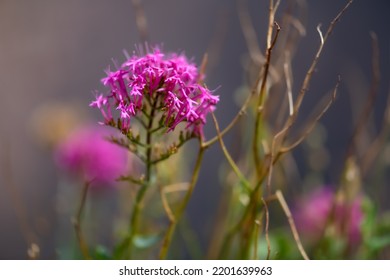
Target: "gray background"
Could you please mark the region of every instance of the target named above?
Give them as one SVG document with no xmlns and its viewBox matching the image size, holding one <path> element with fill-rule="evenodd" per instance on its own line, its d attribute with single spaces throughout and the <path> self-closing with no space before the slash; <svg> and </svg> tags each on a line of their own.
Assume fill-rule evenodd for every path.
<svg viewBox="0 0 390 280">
<path fill-rule="evenodd" d="M 2 0 L 0 6 L 0 150 L 3 158 L 9 156 L 13 180 L 20 190 L 29 223 L 39 233 L 42 259 L 55 258 L 55 238 L 56 222 L 54 208 L 57 173 L 50 154 L 33 139 L 29 122 L 35 109 L 48 102 L 62 102 L 79 105 L 91 119 L 100 120 L 99 114 L 87 106 L 93 96 L 91 91 L 99 87 L 99 81 L 111 58 L 123 59 L 122 49 L 127 49 L 130 53 L 139 41 L 131 0 L 97 1 Z M 221 87 L 218 91 L 221 101 L 216 112 L 222 127 L 226 125 L 238 109 L 233 100 L 233 92 L 244 82 L 240 60 L 247 50 L 237 16 L 235 1 L 225 0 L 144 0 L 144 6 L 152 43 L 162 43 L 166 51 L 184 51 L 198 63 L 209 46 L 221 16 L 226 18 L 227 33 L 219 55 L 218 63 L 206 77 L 209 88 Z M 371 46 L 369 31 L 377 32 L 380 45 L 382 78 L 375 115 L 378 123 L 383 113 L 389 84 L 389 24 L 390 6 L 388 1 L 371 1 L 357 0 L 339 23 L 325 50 L 310 88 L 312 92 L 329 90 L 339 74 L 347 78 L 352 68 L 361 73 L 348 81 L 353 83 L 358 78 L 370 80 Z M 214 216 L 208 214 L 214 211 L 219 195 L 217 168 L 223 159 L 217 146 L 207 152 L 205 160 L 207 164 L 202 167 L 200 183 L 194 194 L 189 207 L 193 225 L 206 248 Z M 322 121 L 328 130 L 327 146 L 332 157 L 327 180 L 331 182 L 336 180 L 341 166 L 341 158 L 351 131 L 351 108 L 355 105 L 351 102 L 347 85 L 343 83 L 340 89 L 340 97 Z M 325 28 L 345 1 L 308 1 L 308 12 L 307 33 L 293 62 L 297 87 L 320 41 L 315 28 L 321 22 Z M 0 259 L 26 259 L 26 244 L 16 219 L 14 208 L 2 170 L 0 181 Z M 249 0 L 250 9 L 254 24 L 258 27 L 260 42 L 264 46 L 264 27 L 268 1 Z M 315 98 L 309 96 L 303 106 L 303 113 L 311 108 Z M 213 135 L 213 127 L 208 127 L 206 135 Z M 232 135 L 227 136 L 228 143 Z"/>
</svg>

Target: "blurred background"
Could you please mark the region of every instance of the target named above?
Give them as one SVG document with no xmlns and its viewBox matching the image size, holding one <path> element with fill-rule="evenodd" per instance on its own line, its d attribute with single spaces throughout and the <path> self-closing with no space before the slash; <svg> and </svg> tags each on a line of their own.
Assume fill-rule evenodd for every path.
<svg viewBox="0 0 390 280">
<path fill-rule="evenodd" d="M 74 116 L 68 120 L 70 124 L 81 122 L 95 123 L 102 119 L 99 112 L 89 107 L 95 89 L 101 89 L 100 80 L 113 57 L 122 63 L 124 48 L 130 53 L 142 40 L 136 26 L 135 10 L 131 0 L 95 1 L 1 0 L 0 5 L 0 150 L 1 163 L 0 182 L 0 259 L 27 259 L 28 239 L 33 235 L 40 248 L 40 258 L 56 259 L 56 235 L 58 228 L 56 210 L 58 175 L 47 139 L 58 135 L 57 126 L 50 124 L 50 115 L 60 118 L 62 110 L 72 110 Z M 336 27 L 326 46 L 315 73 L 302 109 L 302 115 L 308 114 L 321 95 L 333 88 L 339 74 L 342 78 L 338 99 L 321 121 L 328 158 L 323 183 L 334 184 L 340 175 L 343 157 L 353 129 L 354 115 L 361 109 L 372 79 L 371 62 L 372 53 L 370 31 L 376 32 L 379 44 L 381 79 L 374 107 L 372 131 L 379 131 L 389 90 L 390 56 L 389 16 L 390 6 L 389 1 L 355 1 Z M 151 43 L 162 45 L 165 51 L 183 51 L 199 65 L 205 52 L 210 54 L 206 82 L 211 90 L 221 86 L 216 93 L 221 100 L 216 113 L 222 128 L 227 125 L 239 109 L 235 94 L 245 80 L 243 61 L 248 57 L 248 51 L 238 17 L 236 0 L 164 0 L 143 0 L 142 4 Z M 189 206 L 189 215 L 193 228 L 205 249 L 208 245 L 215 213 L 221 191 L 219 166 L 225 161 L 219 148 L 216 144 L 206 155 L 199 182 Z M 305 32 L 292 63 L 294 76 L 294 97 L 320 42 L 316 27 L 320 22 L 324 31 L 346 1 L 308 1 L 298 0 L 299 4 L 306 13 Z M 268 0 L 247 0 L 250 16 L 257 33 L 260 47 L 264 51 Z M 372 186 L 365 186 L 382 209 L 390 208 L 388 202 L 390 177 L 385 178 L 378 191 Z M 298 168 L 298 175 L 303 181 L 308 165 L 304 150 L 300 148 L 294 153 Z M 213 125 L 206 128 L 206 138 L 215 135 Z M 390 162 L 390 149 L 384 149 L 383 153 Z M 225 138 L 228 145 L 235 136 L 231 133 Z M 42 122 L 42 109 L 50 114 L 43 114 L 47 120 Z"/>
</svg>

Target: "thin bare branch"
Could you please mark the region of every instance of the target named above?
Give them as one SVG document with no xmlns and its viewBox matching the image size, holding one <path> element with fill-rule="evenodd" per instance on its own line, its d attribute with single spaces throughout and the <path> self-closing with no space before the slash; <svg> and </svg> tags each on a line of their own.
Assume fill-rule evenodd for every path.
<svg viewBox="0 0 390 280">
<path fill-rule="evenodd" d="M 263 196 L 262 198 L 261 198 L 264 205 L 265 213 L 265 236 L 267 244 L 267 255 L 266 259 L 269 260 L 270 258 L 271 249 L 271 245 L 269 237 L 269 212 L 267 203 L 264 198 Z"/>
<path fill-rule="evenodd" d="M 314 120 L 309 124 L 308 128 L 306 128 L 301 136 L 292 144 L 286 147 L 282 147 L 279 152 L 285 153 L 290 151 L 299 145 L 302 141 L 306 139 L 307 135 L 309 135 L 312 131 L 318 122 L 328 110 L 332 104 L 335 100 L 337 95 L 337 91 L 340 83 L 340 76 L 333 91 L 332 95 L 330 99 L 322 110 Z"/>
<path fill-rule="evenodd" d="M 320 28 L 321 28 L 321 24 L 320 23 L 317 27 L 317 30 L 319 34 L 321 42 L 321 45 L 324 45 L 324 38 L 322 32 Z"/>
<path fill-rule="evenodd" d="M 247 180 L 240 170 L 238 166 L 235 163 L 227 149 L 221 136 L 221 131 L 220 133 L 219 125 L 214 113 L 212 112 L 211 111 L 212 116 L 215 126 L 217 133 L 217 137 L 218 137 L 221 148 L 226 158 L 234 172 L 239 179 L 242 184 L 244 184 L 245 188 L 249 190 L 250 186 L 249 182 Z"/>
<path fill-rule="evenodd" d="M 286 56 L 285 54 L 286 60 L 284 64 L 284 72 L 286 80 L 287 93 L 289 108 L 289 115 L 291 116 L 293 113 L 293 106 L 292 87 L 292 83 L 291 64 L 291 60 L 288 51 L 286 51 Z"/>
<path fill-rule="evenodd" d="M 277 190 L 275 194 L 286 216 L 290 226 L 294 239 L 298 247 L 298 249 L 302 256 L 305 260 L 309 260 L 309 258 L 306 252 L 305 251 L 300 239 L 298 232 L 296 228 L 295 223 L 290 210 L 287 204 L 281 191 Z"/>
<path fill-rule="evenodd" d="M 273 140 L 276 145 L 276 139 L 282 143 L 283 143 L 289 131 L 295 122 L 301 105 L 307 90 L 313 73 L 323 49 L 324 46 L 328 38 L 332 32 L 336 24 L 340 19 L 344 13 L 352 3 L 354 0 L 349 0 L 347 4 L 343 8 L 331 22 L 324 37 L 319 29 L 321 43 L 313 60 L 306 74 L 299 93 L 296 100 L 294 104 L 293 113 L 286 121 L 283 127 L 275 136 Z M 279 150 L 275 156 L 271 153 L 271 164 L 274 164 L 280 157 L 284 153 Z M 263 177 L 267 175 L 267 170 L 266 168 L 261 177 L 263 181 Z"/>
<path fill-rule="evenodd" d="M 255 228 L 254 232 L 255 240 L 254 244 L 253 259 L 256 260 L 258 259 L 258 245 L 259 241 L 258 243 L 259 230 L 261 226 L 260 222 L 259 220 L 255 220 Z"/>
<path fill-rule="evenodd" d="M 246 112 L 246 110 L 248 106 L 253 95 L 254 90 L 253 89 L 252 94 L 248 95 L 244 103 L 239 111 L 232 120 L 226 127 L 226 128 L 221 131 L 220 136 L 221 137 L 223 137 L 226 133 L 230 131 L 239 120 Z M 207 141 L 202 144 L 204 148 L 207 148 L 214 144 L 215 142 L 219 141 L 219 137 L 217 136 L 216 136 L 211 139 Z"/>
<path fill-rule="evenodd" d="M 321 43 L 311 64 L 306 74 L 299 93 L 296 100 L 294 107 L 294 114 L 290 118 L 289 122 L 294 122 L 295 120 L 305 95 L 309 86 L 310 81 L 313 73 L 320 57 L 322 53 L 324 45 L 334 29 L 336 24 L 340 19 L 349 7 L 352 4 L 353 0 L 349 0 L 347 4 L 343 8 L 331 22 L 324 36 L 322 36 L 322 32 L 319 31 Z"/>
<path fill-rule="evenodd" d="M 273 162 L 274 156 L 274 145 L 272 145 L 272 150 L 270 156 L 268 172 L 267 180 L 266 185 L 267 194 L 270 195 L 271 193 L 271 184 L 273 172 L 273 168 L 274 164 Z M 276 143 L 273 140 L 272 144 Z"/>
<path fill-rule="evenodd" d="M 277 0 L 276 4 L 274 6 L 274 1 L 272 0 L 270 0 L 269 5 L 269 22 L 267 36 L 267 49 L 271 48 L 272 43 L 271 42 L 272 38 L 273 28 L 275 20 L 275 15 L 280 3 L 280 0 Z"/>
<path fill-rule="evenodd" d="M 256 172 L 256 174 L 260 174 L 261 165 L 259 151 L 258 143 L 259 131 L 261 121 L 263 114 L 263 107 L 265 102 L 266 88 L 267 79 L 268 75 L 268 71 L 270 66 L 272 51 L 276 43 L 279 33 L 281 29 L 278 23 L 274 21 L 274 25 L 276 28 L 276 30 L 274 38 L 266 52 L 266 61 L 264 67 L 264 71 L 258 100 L 257 105 L 257 112 L 256 116 L 255 123 L 253 138 L 253 154 Z M 271 0 L 271 4 L 274 2 Z"/>
<path fill-rule="evenodd" d="M 135 178 L 132 176 L 121 176 L 115 181 L 127 181 L 133 183 L 137 185 L 142 185 L 146 182 L 144 182 L 144 178 L 143 177 L 139 178 Z"/>
<path fill-rule="evenodd" d="M 172 210 L 167 199 L 167 194 L 169 193 L 183 191 L 187 191 L 189 187 L 189 183 L 178 183 L 176 184 L 175 184 L 163 187 L 160 188 L 160 194 L 164 210 L 169 218 L 170 222 L 175 223 L 176 223 L 176 220 Z"/>
<path fill-rule="evenodd" d="M 264 85 L 260 87 L 264 90 L 265 86 L 264 76 L 265 78 L 268 74 L 268 71 L 270 67 L 270 61 L 267 62 L 269 63 L 266 62 L 265 69 L 267 69 L 267 71 L 260 71 L 260 72 L 255 83 L 252 88 L 251 93 L 246 99 L 244 103 L 239 111 L 233 119 L 228 125 L 226 128 L 221 131 L 221 137 L 223 137 L 227 132 L 231 130 L 241 117 L 244 115 L 253 95 L 255 95 L 258 89 L 258 87 L 263 77 L 263 81 Z M 278 35 L 280 31 L 280 27 L 276 22 L 274 23 L 277 28 L 277 30 L 273 41 L 271 45 L 271 49 L 268 49 L 268 53 L 267 57 L 268 61 L 270 59 L 270 55 L 278 37 Z M 203 148 L 207 148 L 212 145 L 216 142 L 218 141 L 218 136 L 216 136 L 211 139 L 205 142 L 203 142 Z"/>
</svg>

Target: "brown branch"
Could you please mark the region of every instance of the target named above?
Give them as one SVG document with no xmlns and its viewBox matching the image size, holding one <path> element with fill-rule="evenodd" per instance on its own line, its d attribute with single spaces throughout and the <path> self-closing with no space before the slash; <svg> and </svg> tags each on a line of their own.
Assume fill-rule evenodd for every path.
<svg viewBox="0 0 390 280">
<path fill-rule="evenodd" d="M 273 22 L 276 28 L 276 32 L 273 40 L 270 44 L 267 50 L 266 55 L 266 61 L 264 67 L 264 72 L 261 85 L 260 87 L 260 91 L 256 109 L 257 109 L 255 124 L 253 138 L 253 154 L 256 172 L 256 174 L 260 174 L 261 165 L 259 151 L 258 141 L 258 137 L 262 116 L 263 116 L 266 90 L 265 91 L 267 81 L 268 73 L 269 68 L 273 49 L 276 43 L 279 34 L 281 29 L 277 22 Z"/>
<path fill-rule="evenodd" d="M 309 88 L 309 84 L 313 73 L 318 62 L 320 55 L 322 54 L 323 48 L 329 37 L 333 31 L 336 24 L 351 4 L 352 4 L 353 0 L 349 0 L 348 2 L 343 8 L 331 22 L 325 34 L 325 36 L 323 36 L 318 27 L 317 29 L 319 32 L 321 40 L 321 43 L 313 60 L 312 63 L 309 68 L 304 79 L 302 86 L 298 95 L 294 108 L 294 115 L 297 114 L 308 88 Z"/>
<path fill-rule="evenodd" d="M 338 87 L 340 83 L 340 77 L 339 77 L 335 87 L 332 94 L 331 98 L 322 110 L 318 115 L 311 123 L 307 129 L 305 129 L 303 134 L 292 144 L 286 147 L 279 148 L 275 158 L 276 145 L 280 143 L 276 141 L 282 137 L 289 127 L 284 128 L 274 136 L 271 147 L 270 157 L 268 170 L 268 174 L 266 186 L 267 191 L 269 196 L 271 193 L 271 184 L 273 168 L 274 165 L 280 157 L 281 155 L 290 151 L 300 144 L 314 128 L 318 122 L 327 111 L 330 107 L 336 98 L 337 94 Z M 266 176 L 266 172 L 265 174 L 262 176 Z"/>
<path fill-rule="evenodd" d="M 296 101 L 295 101 L 293 113 L 287 120 L 284 127 L 281 131 L 283 131 L 281 138 L 284 140 L 288 132 L 292 126 L 295 122 L 301 105 L 304 98 L 309 87 L 310 82 L 316 66 L 321 55 L 323 50 L 323 48 L 334 29 L 336 24 L 340 19 L 349 7 L 352 4 L 353 0 L 349 0 L 348 2 L 341 10 L 331 22 L 324 37 L 318 25 L 317 30 L 320 36 L 321 42 L 316 53 L 314 58 L 306 74 L 300 90 L 297 97 Z"/>
<path fill-rule="evenodd" d="M 300 239 L 299 235 L 297 230 L 290 210 L 287 204 L 281 191 L 277 190 L 275 194 L 286 216 L 290 226 L 294 239 L 297 245 L 298 249 L 302 256 L 305 260 L 309 260 L 309 258 L 305 251 Z"/>
<path fill-rule="evenodd" d="M 243 104 L 239 111 L 228 125 L 226 128 L 221 131 L 221 137 L 222 137 L 234 127 L 234 126 L 245 113 L 248 106 L 249 105 L 252 98 L 256 93 L 261 80 L 262 80 L 263 74 L 261 70 L 252 88 L 251 93 L 246 99 Z M 218 141 L 218 137 L 216 136 L 211 139 L 203 143 L 203 146 L 206 148 L 212 145 L 216 142 Z M 244 22 L 245 23 L 241 23 L 242 25 L 243 30 L 249 27 L 253 29 L 253 27 L 251 27 Z M 275 35 L 274 42 L 275 43 L 276 41 L 276 37 Z M 249 40 L 252 42 L 252 39 Z M 245 35 L 243 36 L 247 36 L 249 35 Z M 252 44 L 254 43 L 249 43 Z M 249 49 L 249 44 L 248 47 Z"/>
<path fill-rule="evenodd" d="M 269 167 L 265 169 L 263 173 L 260 177 L 259 181 L 262 181 L 272 167 L 280 157 L 283 154 L 289 151 L 301 142 L 314 127 L 309 128 L 304 135 L 300 138 L 292 145 L 286 148 L 279 149 L 276 155 L 274 155 L 275 147 L 277 143 L 277 140 L 281 139 L 281 143 L 283 143 L 286 137 L 288 132 L 291 128 L 295 122 L 297 115 L 306 92 L 313 73 L 323 49 L 323 47 L 334 28 L 336 23 L 340 20 L 341 17 L 348 8 L 353 1 L 354 0 L 350 0 L 332 21 L 324 37 L 322 33 L 319 25 L 317 28 L 321 41 L 320 45 L 309 69 L 306 74 L 300 91 L 296 101 L 294 105 L 293 112 L 286 121 L 284 126 L 274 137 L 271 150 L 271 158 Z M 331 100 L 317 118 L 318 120 L 313 123 L 313 125 L 318 121 L 327 110 L 333 101 L 334 97 Z M 339 81 L 336 85 L 333 96 L 335 96 L 338 87 Z"/>
<path fill-rule="evenodd" d="M 276 4 L 274 6 L 274 1 L 272 0 L 270 0 L 269 5 L 269 20 L 267 36 L 267 49 L 270 49 L 273 43 L 271 43 L 272 37 L 272 33 L 275 20 L 275 15 L 279 5 L 280 5 L 280 0 L 277 0 Z"/>
<path fill-rule="evenodd" d="M 178 183 L 176 184 L 175 184 L 163 187 L 160 188 L 160 193 L 163 206 L 164 210 L 166 213 L 170 222 L 175 223 L 176 223 L 176 219 L 170 206 L 166 196 L 169 193 L 181 191 L 187 191 L 189 187 L 189 183 Z"/>
<path fill-rule="evenodd" d="M 304 130 L 303 134 L 292 144 L 286 147 L 282 147 L 279 152 L 286 153 L 290 151 L 299 145 L 312 131 L 318 122 L 328 110 L 332 104 L 335 100 L 337 95 L 337 91 L 340 83 L 340 77 L 339 77 L 330 99 L 322 110 L 318 115 L 311 123 L 308 127 L 308 128 Z"/>
</svg>

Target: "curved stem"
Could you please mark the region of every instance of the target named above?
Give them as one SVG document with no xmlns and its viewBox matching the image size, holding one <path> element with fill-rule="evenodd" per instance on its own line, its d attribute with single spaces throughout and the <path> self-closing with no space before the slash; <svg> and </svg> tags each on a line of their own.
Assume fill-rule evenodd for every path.
<svg viewBox="0 0 390 280">
<path fill-rule="evenodd" d="M 194 169 L 190 183 L 189 188 L 180 207 L 177 212 L 174 219 L 171 219 L 168 229 L 164 237 L 163 243 L 159 255 L 159 259 L 166 259 L 167 254 L 178 222 L 181 218 L 188 204 L 191 197 L 197 181 L 198 179 L 200 168 L 203 158 L 204 152 L 206 148 L 201 142 Z"/>
</svg>

